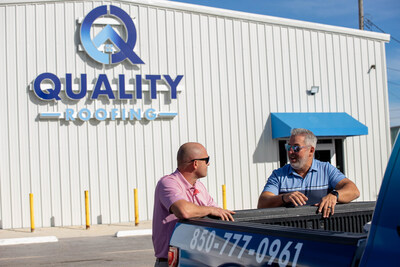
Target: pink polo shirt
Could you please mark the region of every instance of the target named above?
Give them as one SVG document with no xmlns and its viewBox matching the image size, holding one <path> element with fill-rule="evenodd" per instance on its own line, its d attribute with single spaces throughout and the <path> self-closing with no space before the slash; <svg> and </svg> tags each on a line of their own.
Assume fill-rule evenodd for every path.
<svg viewBox="0 0 400 267">
<path fill-rule="evenodd" d="M 169 243 L 173 230 L 178 219 L 175 215 L 170 212 L 171 205 L 177 201 L 182 199 L 191 202 L 200 206 L 217 206 L 212 197 L 210 196 L 205 187 L 200 181 L 197 181 L 193 187 L 177 169 L 174 173 L 165 176 L 160 179 L 155 190 L 155 195 L 153 216 L 152 237 L 156 258 L 168 258 Z M 195 189 L 197 189 L 198 193 L 194 194 Z"/>
</svg>

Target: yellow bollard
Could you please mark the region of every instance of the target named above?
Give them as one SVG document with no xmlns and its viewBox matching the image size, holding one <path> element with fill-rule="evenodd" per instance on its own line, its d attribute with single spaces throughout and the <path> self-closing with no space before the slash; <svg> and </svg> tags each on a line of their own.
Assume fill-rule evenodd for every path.
<svg viewBox="0 0 400 267">
<path fill-rule="evenodd" d="M 86 229 L 89 229 L 90 228 L 90 224 L 89 207 L 89 194 L 87 190 L 83 191 L 85 192 L 85 205 L 86 221 Z"/>
<path fill-rule="evenodd" d="M 222 185 L 223 202 L 223 209 L 227 209 L 226 200 L 226 186 L 224 185 Z"/>
<path fill-rule="evenodd" d="M 134 199 L 135 215 L 135 225 L 136 227 L 139 223 L 139 218 L 138 203 L 138 193 L 136 187 L 134 190 Z"/>
<path fill-rule="evenodd" d="M 35 228 L 34 219 L 34 209 L 33 198 L 33 194 L 31 193 L 29 194 L 30 200 L 30 212 L 31 228 L 31 232 L 34 232 Z"/>
</svg>

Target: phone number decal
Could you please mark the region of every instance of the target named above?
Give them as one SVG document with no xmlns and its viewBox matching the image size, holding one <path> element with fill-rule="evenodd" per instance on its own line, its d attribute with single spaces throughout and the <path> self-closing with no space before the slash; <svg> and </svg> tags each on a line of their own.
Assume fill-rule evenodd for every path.
<svg viewBox="0 0 400 267">
<path fill-rule="evenodd" d="M 226 255 L 230 257 L 237 257 L 239 260 L 243 257 L 255 257 L 255 260 L 259 263 L 268 260 L 267 264 L 270 265 L 276 261 L 281 266 L 286 266 L 290 262 L 292 266 L 296 266 L 299 257 L 302 249 L 303 243 L 295 243 L 291 241 L 283 242 L 278 238 L 275 239 L 266 237 L 259 241 L 251 242 L 254 236 L 228 232 L 224 233 L 223 239 L 216 235 L 215 230 L 209 231 L 206 229 L 201 229 L 197 228 L 194 231 L 189 245 L 190 249 L 205 253 L 215 253 L 221 255 Z"/>
</svg>

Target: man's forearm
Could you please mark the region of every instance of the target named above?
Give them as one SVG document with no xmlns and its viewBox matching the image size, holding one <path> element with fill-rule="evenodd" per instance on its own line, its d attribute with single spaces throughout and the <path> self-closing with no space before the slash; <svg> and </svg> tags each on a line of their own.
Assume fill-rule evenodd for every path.
<svg viewBox="0 0 400 267">
<path fill-rule="evenodd" d="M 261 195 L 258 201 L 258 205 L 257 208 L 265 208 L 280 207 L 284 205 L 285 204 L 282 199 L 283 194 L 279 195 L 275 195 L 271 196 Z"/>
<path fill-rule="evenodd" d="M 186 219 L 199 217 L 203 217 L 209 215 L 211 212 L 211 208 L 213 207 L 203 206 L 199 206 L 189 202 L 184 201 L 178 201 L 172 208 L 172 212 L 180 219 Z"/>
<path fill-rule="evenodd" d="M 354 183 L 349 180 L 349 181 L 342 185 L 342 187 L 336 189 L 336 190 L 339 194 L 338 202 L 341 203 L 348 203 L 352 201 L 360 196 L 360 193 L 357 187 Z"/>
<path fill-rule="evenodd" d="M 233 221 L 234 219 L 232 215 L 236 213 L 235 212 L 217 207 L 209 206 L 199 206 L 190 202 L 183 200 L 179 200 L 171 206 L 171 211 L 180 219 L 187 219 L 208 216 L 206 215 L 211 215 L 219 217 L 223 220 L 229 220 Z"/>
<path fill-rule="evenodd" d="M 341 203 L 348 203 L 358 198 L 360 194 L 357 188 L 353 189 L 355 188 L 346 189 L 344 188 L 336 191 L 340 194 L 339 195 L 338 202 Z"/>
<path fill-rule="evenodd" d="M 188 218 L 194 218 L 203 217 L 211 214 L 212 213 L 211 209 L 214 207 L 204 206 L 199 206 L 192 203 L 190 203 L 190 209 L 188 209 L 188 213 L 187 214 Z"/>
</svg>

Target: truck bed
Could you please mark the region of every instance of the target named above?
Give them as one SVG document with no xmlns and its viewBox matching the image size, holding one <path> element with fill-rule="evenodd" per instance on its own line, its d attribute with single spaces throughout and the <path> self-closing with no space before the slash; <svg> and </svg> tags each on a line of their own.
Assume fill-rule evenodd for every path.
<svg viewBox="0 0 400 267">
<path fill-rule="evenodd" d="M 189 220 L 182 220 L 176 225 L 175 232 L 181 234 L 174 234 L 169 245 L 180 248 L 180 266 L 251 266 L 278 265 L 283 266 L 310 265 L 317 266 L 323 262 L 323 266 L 349 266 L 354 264 L 354 259 L 360 259 L 356 256 L 359 245 L 367 239 L 367 233 L 363 232 L 363 226 L 371 220 L 375 204 L 374 202 L 357 202 L 348 204 L 339 205 L 335 206 L 335 214 L 329 218 L 323 218 L 321 214 L 316 214 L 317 207 L 310 206 L 291 208 L 278 208 L 237 211 L 234 216 L 235 222 L 224 221 L 209 217 Z M 332 257 L 332 253 L 337 256 Z"/>
<path fill-rule="evenodd" d="M 277 225 L 308 229 L 358 233 L 363 233 L 363 227 L 367 222 L 371 221 L 373 212 L 375 206 L 375 202 L 356 202 L 354 203 L 336 205 L 334 216 L 325 219 L 320 214 L 316 214 L 316 207 L 310 206 L 295 208 L 280 208 L 237 211 L 234 217 L 236 222 L 248 222 L 273 225 Z"/>
</svg>

